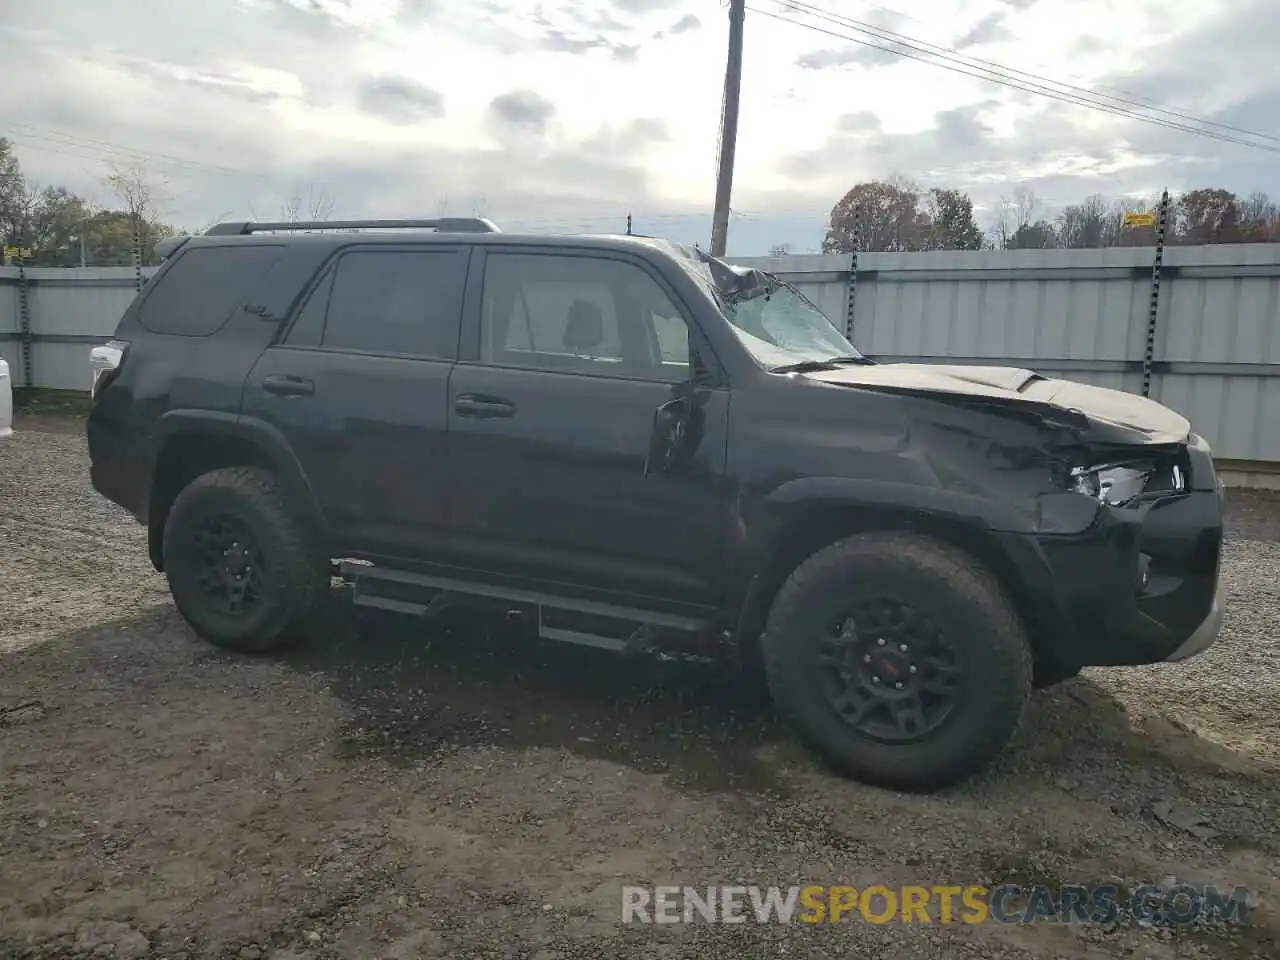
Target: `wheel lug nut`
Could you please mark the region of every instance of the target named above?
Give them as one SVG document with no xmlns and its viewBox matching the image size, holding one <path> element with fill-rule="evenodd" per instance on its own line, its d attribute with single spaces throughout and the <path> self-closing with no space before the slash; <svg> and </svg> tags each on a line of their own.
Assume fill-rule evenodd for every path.
<svg viewBox="0 0 1280 960">
<path fill-rule="evenodd" d="M 880 678 L 877 676 L 872 676 L 871 680 L 873 684 L 877 684 L 880 682 Z"/>
<path fill-rule="evenodd" d="M 882 638 L 881 638 L 877 640 L 877 645 L 880 646 L 884 646 L 886 645 L 886 641 Z"/>
<path fill-rule="evenodd" d="M 869 663 L 873 660 L 870 654 L 865 654 L 863 658 L 864 663 Z"/>
<path fill-rule="evenodd" d="M 914 664 L 909 666 L 909 673 L 913 674 L 917 673 L 918 669 Z"/>
<path fill-rule="evenodd" d="M 896 683 L 895 684 L 895 688 L 900 690 L 903 689 L 903 684 L 902 682 L 898 682 Z"/>
<path fill-rule="evenodd" d="M 907 652 L 908 648 L 907 644 L 900 644 L 899 647 L 900 652 Z"/>
</svg>

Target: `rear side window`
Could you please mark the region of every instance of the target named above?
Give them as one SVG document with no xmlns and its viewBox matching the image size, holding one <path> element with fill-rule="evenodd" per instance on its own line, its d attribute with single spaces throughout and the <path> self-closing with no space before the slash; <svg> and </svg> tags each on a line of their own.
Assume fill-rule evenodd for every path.
<svg viewBox="0 0 1280 960">
<path fill-rule="evenodd" d="M 298 316 L 285 341 L 292 346 L 314 346 L 355 353 L 386 354 L 448 359 L 456 354 L 465 271 L 465 252 L 450 250 L 358 250 L 343 254 L 312 294 Z"/>
<path fill-rule="evenodd" d="M 182 252 L 172 265 L 157 278 L 155 286 L 148 292 L 139 307 L 138 322 L 146 329 L 155 333 L 199 337 L 209 336 L 221 328 L 233 311 L 243 305 L 246 297 L 254 287 L 281 259 L 284 249 L 279 246 L 253 245 L 194 247 Z"/>
</svg>

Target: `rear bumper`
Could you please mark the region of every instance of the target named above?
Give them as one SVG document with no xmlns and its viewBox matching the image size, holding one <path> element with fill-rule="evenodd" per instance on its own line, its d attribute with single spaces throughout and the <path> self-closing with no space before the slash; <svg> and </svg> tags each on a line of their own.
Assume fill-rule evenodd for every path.
<svg viewBox="0 0 1280 960">
<path fill-rule="evenodd" d="M 90 459 L 90 478 L 92 485 L 98 493 L 125 509 L 139 522 L 145 524 L 147 513 L 147 492 L 140 480 L 145 474 L 139 467 L 145 460 L 129 446 L 123 431 L 114 423 L 105 421 L 91 413 L 86 426 L 86 436 Z"/>
<path fill-rule="evenodd" d="M 1222 494 L 1207 446 L 1196 437 L 1190 453 L 1191 468 L 1187 491 L 1138 508 L 1102 508 L 1090 530 L 1078 535 L 1021 535 L 1008 544 L 1012 559 L 1023 574 L 1038 656 L 1055 667 L 1140 665 L 1185 660 L 1202 653 L 1219 637 L 1224 617 L 1224 599 L 1220 578 L 1223 531 Z"/>
</svg>

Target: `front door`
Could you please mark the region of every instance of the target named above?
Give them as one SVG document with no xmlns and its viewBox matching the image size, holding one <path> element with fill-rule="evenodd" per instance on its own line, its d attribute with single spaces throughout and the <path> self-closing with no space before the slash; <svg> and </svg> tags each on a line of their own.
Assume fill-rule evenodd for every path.
<svg viewBox="0 0 1280 960">
<path fill-rule="evenodd" d="M 565 586 L 601 589 L 642 601 L 646 596 L 701 605 L 716 602 L 730 513 L 722 483 L 728 403 L 727 389 L 691 379 L 689 320 L 659 276 L 640 261 L 598 252 L 523 252 L 507 247 L 483 252 L 483 287 L 476 283 L 468 297 L 461 359 L 450 382 L 448 412 L 452 536 L 464 562 L 487 569 L 535 576 Z"/>
<path fill-rule="evenodd" d="M 456 352 L 469 249 L 435 244 L 407 245 L 368 244 L 347 247 L 323 270 L 282 340 L 263 354 L 246 380 L 243 411 L 280 429 L 300 461 L 344 555 L 367 553 L 418 556 L 434 552 L 448 519 L 445 437 L 447 426 L 447 385 Z"/>
</svg>

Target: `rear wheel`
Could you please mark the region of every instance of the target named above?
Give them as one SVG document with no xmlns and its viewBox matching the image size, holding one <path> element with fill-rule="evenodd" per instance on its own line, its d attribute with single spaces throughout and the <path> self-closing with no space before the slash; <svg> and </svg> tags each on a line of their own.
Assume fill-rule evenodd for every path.
<svg viewBox="0 0 1280 960">
<path fill-rule="evenodd" d="M 1031 657 L 1024 630 L 998 583 L 967 555 L 916 534 L 878 533 L 851 537 L 817 552 L 794 571 L 776 596 L 761 642 L 766 675 L 775 702 L 810 744 L 843 774 L 866 782 L 908 791 L 926 791 L 953 785 L 977 773 L 996 757 L 1017 729 L 1031 686 Z"/>
<path fill-rule="evenodd" d="M 269 471 L 252 467 L 231 467 L 212 471 L 195 479 L 177 495 L 166 521 L 163 536 L 164 566 L 176 607 L 199 636 L 215 645 L 239 652 L 263 652 L 296 640 L 320 622 L 330 583 L 329 560 L 323 556 L 304 520 L 291 508 L 276 478 Z"/>
</svg>

